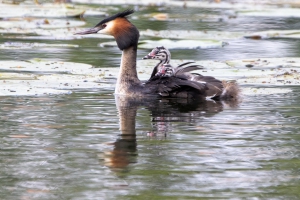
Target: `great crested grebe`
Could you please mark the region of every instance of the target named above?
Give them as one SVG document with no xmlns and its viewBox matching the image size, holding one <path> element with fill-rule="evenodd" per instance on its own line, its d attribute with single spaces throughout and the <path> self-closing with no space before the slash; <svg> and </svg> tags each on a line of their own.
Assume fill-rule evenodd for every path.
<svg viewBox="0 0 300 200">
<path fill-rule="evenodd" d="M 122 50 L 122 54 L 119 74 L 117 80 L 115 91 L 117 95 L 135 96 L 156 95 L 172 97 L 193 98 L 213 96 L 215 99 L 224 98 L 235 98 L 238 90 L 232 87 L 226 87 L 218 80 L 212 77 L 208 78 L 204 82 L 188 80 L 187 78 L 174 76 L 167 76 L 154 79 L 151 79 L 144 84 L 138 79 L 136 66 L 137 50 L 139 35 L 139 30 L 125 17 L 135 12 L 132 10 L 127 10 L 113 15 L 104 19 L 93 28 L 81 32 L 75 33 L 78 35 L 93 34 L 97 33 L 111 35 L 114 37 L 120 50 Z M 215 86 L 213 87 L 208 87 L 208 84 Z"/>
</svg>

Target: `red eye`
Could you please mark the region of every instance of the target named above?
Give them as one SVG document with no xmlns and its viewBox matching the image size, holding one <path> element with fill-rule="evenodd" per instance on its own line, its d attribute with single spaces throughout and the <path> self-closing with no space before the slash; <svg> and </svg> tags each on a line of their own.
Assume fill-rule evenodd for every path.
<svg viewBox="0 0 300 200">
<path fill-rule="evenodd" d="M 102 24 L 102 28 L 105 28 L 107 25 L 106 24 Z"/>
</svg>

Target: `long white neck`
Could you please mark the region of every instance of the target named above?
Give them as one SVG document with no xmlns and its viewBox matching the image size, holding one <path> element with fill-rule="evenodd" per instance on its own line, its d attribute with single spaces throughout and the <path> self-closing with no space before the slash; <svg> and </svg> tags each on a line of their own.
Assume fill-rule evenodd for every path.
<svg viewBox="0 0 300 200">
<path fill-rule="evenodd" d="M 131 46 L 128 48 L 123 50 L 121 60 L 120 69 L 115 90 L 115 94 L 122 95 L 137 95 L 137 93 L 141 93 L 142 91 L 142 86 L 140 80 L 138 79 L 136 67 L 137 47 L 135 46 Z"/>
</svg>

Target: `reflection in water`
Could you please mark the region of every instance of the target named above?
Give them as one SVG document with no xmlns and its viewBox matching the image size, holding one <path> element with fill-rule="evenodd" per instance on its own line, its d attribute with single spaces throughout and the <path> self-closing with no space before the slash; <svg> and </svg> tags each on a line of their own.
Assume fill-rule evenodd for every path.
<svg viewBox="0 0 300 200">
<path fill-rule="evenodd" d="M 114 142 L 114 147 L 113 151 L 109 154 L 109 158 L 106 158 L 106 165 L 114 169 L 119 169 L 124 168 L 128 166 L 128 164 L 133 163 L 135 162 L 137 142 L 136 141 L 135 119 L 136 119 L 137 106 L 133 104 L 132 106 L 129 102 L 120 102 L 123 100 L 120 100 L 119 106 L 117 102 L 119 118 L 120 119 L 119 124 L 121 133 L 119 138 Z M 116 97 L 116 101 L 118 101 L 118 97 Z"/>
<path fill-rule="evenodd" d="M 148 110 L 150 110 L 152 117 L 152 123 L 153 129 L 148 134 L 148 136 L 166 136 L 170 130 L 172 126 L 172 122 L 186 122 L 191 123 L 196 119 L 209 117 L 223 110 L 223 106 L 222 102 L 218 101 L 206 100 L 199 100 L 199 101 L 183 99 L 162 99 L 164 100 L 154 102 L 151 106 L 147 107 Z"/>
<path fill-rule="evenodd" d="M 121 133 L 118 139 L 113 143 L 114 149 L 110 153 L 106 153 L 105 164 L 114 170 L 119 169 L 125 169 L 131 163 L 135 163 L 137 154 L 136 127 L 136 116 L 138 107 L 143 106 L 150 111 L 152 118 L 152 130 L 148 132 L 148 136 L 152 137 L 159 136 L 167 136 L 171 126 L 172 122 L 192 122 L 196 119 L 210 117 L 223 110 L 223 102 L 219 101 L 207 100 L 183 99 L 157 99 L 153 97 L 152 99 L 135 98 L 120 96 L 115 96 L 116 104 L 118 111 L 120 124 L 120 129 Z M 231 104 L 236 106 L 233 101 Z"/>
<path fill-rule="evenodd" d="M 290 190 L 299 186 L 299 133 L 299 91 L 289 95 L 274 95 L 251 97 L 246 97 L 237 108 L 231 109 L 223 102 L 187 102 L 180 100 L 149 100 L 145 101 L 117 98 L 117 106 L 111 91 L 101 94 L 80 91 L 69 95 L 36 97 L 4 97 L 0 99 L 1 105 L 0 111 L 1 115 L 1 178 L 0 199 L 125 199 L 146 199 L 147 195 L 155 199 L 174 198 L 187 199 L 194 197 L 211 197 L 246 198 L 266 196 L 271 198 L 289 193 L 294 197 L 300 194 L 297 190 Z M 150 138 L 145 133 L 153 133 Z"/>
</svg>

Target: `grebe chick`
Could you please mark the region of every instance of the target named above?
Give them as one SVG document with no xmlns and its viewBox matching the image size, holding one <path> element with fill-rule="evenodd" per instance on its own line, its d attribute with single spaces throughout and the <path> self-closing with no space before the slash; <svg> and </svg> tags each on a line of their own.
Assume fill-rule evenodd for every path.
<svg viewBox="0 0 300 200">
<path fill-rule="evenodd" d="M 170 51 L 166 48 L 164 46 L 160 46 L 155 48 L 147 55 L 142 58 L 145 59 L 150 59 L 159 60 L 159 62 L 154 68 L 151 76 L 149 80 L 150 81 L 159 77 L 164 77 L 166 76 L 171 77 L 169 76 L 183 77 L 191 81 L 195 81 L 205 83 L 208 88 L 207 93 L 206 91 L 207 96 L 213 99 L 218 99 L 222 96 L 219 94 L 225 90 L 219 89 L 224 87 L 229 88 L 228 86 L 235 85 L 232 83 L 228 83 L 224 81 L 222 82 L 210 76 L 204 76 L 200 74 L 196 73 L 188 73 L 198 69 L 203 69 L 203 67 L 199 65 L 188 65 L 195 62 L 187 62 L 180 65 L 176 67 L 170 66 L 171 55 Z M 226 98 L 230 98 L 228 95 Z M 224 95 L 223 98 L 224 100 Z"/>
<path fill-rule="evenodd" d="M 80 32 L 76 33 L 77 35 L 94 34 L 99 33 L 101 34 L 112 35 L 115 39 L 119 48 L 122 52 L 120 68 L 115 90 L 115 94 L 130 96 L 136 96 L 155 95 L 171 97 L 194 98 L 205 98 L 212 92 L 218 99 L 223 93 L 227 93 L 222 84 L 216 84 L 216 87 L 212 91 L 207 87 L 207 83 L 188 80 L 187 78 L 174 76 L 168 77 L 163 77 L 156 79 L 150 80 L 143 84 L 138 78 L 136 66 L 137 50 L 139 35 L 139 31 L 126 17 L 135 12 L 132 10 L 126 10 L 106 18 L 101 21 L 93 28 Z M 221 82 L 213 78 L 207 81 L 216 82 Z"/>
<path fill-rule="evenodd" d="M 184 73 L 199 69 L 203 69 L 203 67 L 199 65 L 187 65 L 195 62 L 187 62 L 180 65 L 175 68 L 170 63 L 171 58 L 171 54 L 169 50 L 163 46 L 159 46 L 159 47 L 154 48 L 149 54 L 143 57 L 143 59 L 150 59 L 159 60 L 159 63 L 155 66 L 151 75 L 150 79 L 154 77 L 155 76 L 177 76 L 185 74 L 189 80 L 193 80 L 193 75 L 189 73 Z"/>
<path fill-rule="evenodd" d="M 149 54 L 143 57 L 143 59 L 152 59 L 159 60 L 159 63 L 155 66 L 151 75 L 150 79 L 155 76 L 162 76 L 166 75 L 169 76 L 173 75 L 174 71 L 174 68 L 170 65 L 169 64 L 171 58 L 171 54 L 170 53 L 167 49 L 162 46 L 161 47 L 157 47 L 152 50 Z"/>
</svg>

